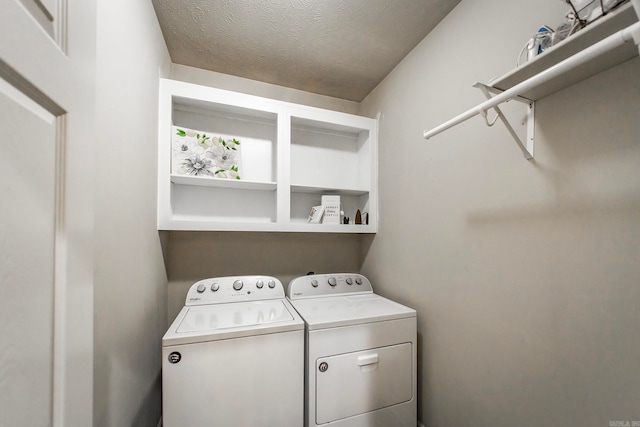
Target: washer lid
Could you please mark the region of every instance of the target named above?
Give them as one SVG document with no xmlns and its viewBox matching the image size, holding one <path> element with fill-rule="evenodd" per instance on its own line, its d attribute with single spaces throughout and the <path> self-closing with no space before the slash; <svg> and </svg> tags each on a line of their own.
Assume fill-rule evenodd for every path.
<svg viewBox="0 0 640 427">
<path fill-rule="evenodd" d="M 265 301 L 243 303 L 225 304 L 213 308 L 205 306 L 198 306 L 190 307 L 175 332 L 182 333 L 188 333 L 206 330 L 214 330 L 245 327 L 257 325 L 264 325 L 277 322 L 289 321 L 293 320 L 293 317 L 286 308 L 281 300 L 269 300 Z"/>
<path fill-rule="evenodd" d="M 293 330 L 302 329 L 304 325 L 302 320 L 288 302 L 284 299 L 270 300 L 194 306 L 184 306 L 163 338 L 163 345 L 174 345 L 234 338 Z"/>
<path fill-rule="evenodd" d="M 363 294 L 359 295 L 350 295 L 292 300 L 292 304 L 305 321 L 309 330 L 321 329 L 406 318 L 416 316 L 416 311 L 410 308 L 375 294 Z"/>
</svg>

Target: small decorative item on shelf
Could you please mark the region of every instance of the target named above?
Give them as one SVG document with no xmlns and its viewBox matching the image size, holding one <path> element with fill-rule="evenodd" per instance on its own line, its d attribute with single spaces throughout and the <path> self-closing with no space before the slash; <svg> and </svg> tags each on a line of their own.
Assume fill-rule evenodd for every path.
<svg viewBox="0 0 640 427">
<path fill-rule="evenodd" d="M 357 210 L 355 217 L 355 219 L 354 223 L 357 224 L 362 224 L 362 219 L 360 210 Z"/>
<path fill-rule="evenodd" d="M 310 211 L 308 218 L 308 223 L 318 224 L 321 223 L 324 211 L 323 206 L 313 206 Z"/>
<path fill-rule="evenodd" d="M 233 179 L 240 180 L 240 141 L 234 138 L 224 138 L 220 136 L 212 136 L 200 131 L 184 128 L 174 127 L 172 137 L 172 174 L 185 175 L 223 179 Z"/>
<path fill-rule="evenodd" d="M 324 214 L 322 220 L 322 224 L 340 224 L 341 212 L 341 203 L 339 195 L 323 195 L 321 198 L 321 204 L 324 210 Z"/>
</svg>

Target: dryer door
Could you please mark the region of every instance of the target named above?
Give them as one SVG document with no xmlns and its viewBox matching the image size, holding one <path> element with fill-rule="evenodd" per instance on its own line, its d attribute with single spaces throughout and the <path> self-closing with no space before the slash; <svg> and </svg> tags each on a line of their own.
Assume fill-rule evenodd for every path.
<svg viewBox="0 0 640 427">
<path fill-rule="evenodd" d="M 320 358 L 316 360 L 316 424 L 323 424 L 405 402 L 412 400 L 412 343 L 405 343 L 396 345 Z"/>
</svg>

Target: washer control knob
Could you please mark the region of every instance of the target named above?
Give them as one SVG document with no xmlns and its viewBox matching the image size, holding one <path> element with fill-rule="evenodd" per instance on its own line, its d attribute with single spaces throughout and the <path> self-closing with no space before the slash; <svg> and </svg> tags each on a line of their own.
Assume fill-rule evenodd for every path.
<svg viewBox="0 0 640 427">
<path fill-rule="evenodd" d="M 334 277 L 330 277 L 328 280 L 329 285 L 333 287 L 335 287 L 337 284 L 336 278 Z"/>
<path fill-rule="evenodd" d="M 311 282 L 312 287 L 318 287 L 318 281 L 316 279 L 312 279 Z"/>
<path fill-rule="evenodd" d="M 219 290 L 219 284 L 217 282 L 213 282 L 215 283 L 212 283 L 211 287 L 211 291 L 215 292 Z"/>
<path fill-rule="evenodd" d="M 353 279 L 350 277 L 349 276 L 346 280 L 346 282 L 348 285 L 352 285 L 353 283 Z"/>
<path fill-rule="evenodd" d="M 259 289 L 262 289 L 264 285 L 264 282 L 262 280 L 258 280 L 256 283 L 256 287 Z"/>
<path fill-rule="evenodd" d="M 356 284 L 358 285 L 362 285 L 362 283 L 363 283 L 361 278 L 359 277 L 358 276 L 355 280 Z"/>
<path fill-rule="evenodd" d="M 244 284 L 243 283 L 241 280 L 235 280 L 233 284 L 233 289 L 237 291 L 241 290 L 242 289 Z"/>
<path fill-rule="evenodd" d="M 275 284 L 276 285 L 274 280 L 269 280 L 268 283 L 268 287 L 272 289 L 275 288 Z"/>
<path fill-rule="evenodd" d="M 202 293 L 206 290 L 206 286 L 203 284 L 199 284 L 197 287 L 197 291 L 198 293 Z"/>
</svg>

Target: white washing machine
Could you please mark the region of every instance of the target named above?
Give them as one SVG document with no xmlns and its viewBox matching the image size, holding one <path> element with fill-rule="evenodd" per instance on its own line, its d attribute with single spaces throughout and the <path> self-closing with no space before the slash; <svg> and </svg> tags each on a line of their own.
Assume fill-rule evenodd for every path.
<svg viewBox="0 0 640 427">
<path fill-rule="evenodd" d="M 277 278 L 266 276 L 235 276 L 202 280 L 192 285 L 187 294 L 185 305 L 162 339 L 163 427 L 299 427 L 303 424 L 304 354 L 304 323 L 286 298 L 282 284 Z"/>
<path fill-rule="evenodd" d="M 417 380 L 416 361 L 416 311 L 412 309 L 375 294 L 368 279 L 362 275 L 346 273 L 311 275 L 299 277 L 290 282 L 287 291 L 287 296 L 306 324 L 305 375 L 305 427 L 316 427 L 328 425 L 335 427 L 416 427 L 417 421 L 416 384 Z"/>
</svg>

